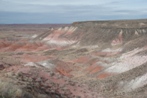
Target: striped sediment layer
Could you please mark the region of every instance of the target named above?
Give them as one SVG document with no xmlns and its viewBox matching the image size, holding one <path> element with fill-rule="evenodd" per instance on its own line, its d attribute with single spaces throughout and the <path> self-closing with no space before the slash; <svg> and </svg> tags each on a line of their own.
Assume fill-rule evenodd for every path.
<svg viewBox="0 0 147 98">
<path fill-rule="evenodd" d="M 28 37 L 28 40 L 22 40 L 17 41 L 3 40 L 0 41 L 0 52 L 2 57 L 0 57 L 1 65 L 0 71 L 9 75 L 1 74 L 5 81 L 11 80 L 15 85 L 14 81 L 18 81 L 18 88 L 24 89 L 26 93 L 30 91 L 29 95 L 36 98 L 46 98 L 50 97 L 57 98 L 99 98 L 146 98 L 147 84 L 146 70 L 147 56 L 147 20 L 123 20 L 119 21 L 98 21 L 76 22 L 69 26 L 55 27 L 51 28 L 43 33 L 40 34 L 36 33 Z"/>
</svg>

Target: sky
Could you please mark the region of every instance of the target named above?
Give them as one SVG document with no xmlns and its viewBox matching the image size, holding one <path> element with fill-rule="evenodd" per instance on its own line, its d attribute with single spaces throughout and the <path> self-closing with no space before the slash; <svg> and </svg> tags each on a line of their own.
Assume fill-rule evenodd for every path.
<svg viewBox="0 0 147 98">
<path fill-rule="evenodd" d="M 70 23 L 78 21 L 82 21 L 101 20 L 108 20 L 137 19 L 143 19 L 147 18 L 147 0 L 0 0 L 0 24 L 30 24 L 28 23 L 34 24 L 55 23 Z"/>
</svg>

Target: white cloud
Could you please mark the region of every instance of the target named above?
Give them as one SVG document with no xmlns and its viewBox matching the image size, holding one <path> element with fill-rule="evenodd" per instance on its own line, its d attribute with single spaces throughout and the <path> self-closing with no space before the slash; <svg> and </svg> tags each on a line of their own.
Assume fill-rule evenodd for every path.
<svg viewBox="0 0 147 98">
<path fill-rule="evenodd" d="M 108 1 L 104 0 L 72 0 L 74 1 L 68 0 L 61 0 L 63 1 L 59 0 L 12 0 L 14 1 L 10 0 L 2 0 L 4 1 L 13 3 L 24 4 L 28 4 L 43 5 L 90 5 L 103 4 L 116 1 L 117 0 L 106 0 Z"/>
<path fill-rule="evenodd" d="M 0 0 L 0 11 L 17 12 L 24 12 L 33 13 L 40 12 L 44 13 L 45 12 L 57 12 L 61 13 L 66 12 L 70 10 L 76 10 L 91 11 L 95 11 L 97 9 L 98 12 L 101 11 L 111 12 L 117 10 L 125 10 L 127 11 L 121 12 L 117 12 L 119 13 L 123 13 L 127 14 L 129 12 L 126 10 L 136 10 L 144 11 L 146 10 L 143 10 L 147 8 L 145 3 L 147 3 L 147 1 L 141 0 L 143 2 L 138 2 L 138 0 L 129 0 L 131 1 L 125 0 L 91 0 L 72 0 L 74 1 L 66 0 L 32 0 Z"/>
<path fill-rule="evenodd" d="M 35 13 L 40 16 L 37 17 L 41 20 L 42 15 L 46 15 L 46 14 L 50 16 L 50 15 L 55 16 L 56 19 L 52 18 L 50 19 L 54 19 L 56 22 L 57 17 L 62 17 L 67 18 L 67 21 L 71 21 L 70 22 L 78 20 L 92 20 L 107 19 L 132 18 L 136 18 L 143 17 L 147 16 L 147 11 L 146 13 L 147 6 L 146 8 L 147 1 L 145 0 L 71 0 L 73 1 L 69 0 L 0 0 L 0 12 L 6 12 L 10 13 L 10 15 L 5 17 L 11 17 L 11 14 L 12 12 L 14 16 L 14 13 L 24 13 L 35 14 Z M 19 16 L 16 16 L 16 18 L 20 18 L 20 14 Z M 2 14 L 0 13 L 0 17 Z M 60 18 L 58 18 L 59 20 L 60 22 Z M 32 18 L 34 16 L 33 14 Z M 2 20 L 1 17 L 0 20 Z"/>
</svg>

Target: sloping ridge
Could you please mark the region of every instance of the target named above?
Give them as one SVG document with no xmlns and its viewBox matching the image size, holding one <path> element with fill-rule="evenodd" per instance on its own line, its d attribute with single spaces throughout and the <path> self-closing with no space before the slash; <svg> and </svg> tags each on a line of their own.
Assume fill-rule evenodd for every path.
<svg viewBox="0 0 147 98">
<path fill-rule="evenodd" d="M 73 26 L 57 28 L 55 30 L 51 30 L 41 35 L 40 38 L 41 39 L 45 38 L 48 34 L 49 35 L 48 38 L 44 39 L 45 40 L 50 40 L 50 41 L 47 42 L 52 43 L 51 40 L 55 42 L 53 43 L 57 43 L 55 41 L 59 39 L 61 41 L 65 40 L 64 45 L 66 41 L 67 42 L 66 44 L 71 42 L 72 43 L 80 43 L 80 45 L 91 45 L 100 44 L 100 46 L 102 42 L 110 42 L 117 37 L 122 37 L 123 39 L 123 41 L 128 41 L 135 38 L 139 37 L 145 34 L 146 36 L 147 30 L 147 20 L 122 20 L 120 21 L 94 21 L 80 22 L 76 22 L 71 25 Z"/>
<path fill-rule="evenodd" d="M 127 98 L 128 97 L 135 98 L 133 97 L 139 98 L 147 95 L 141 95 L 138 92 L 132 96 L 131 93 L 142 89 L 146 91 L 146 88 L 144 87 L 147 83 L 142 84 L 147 79 L 145 70 L 142 75 L 140 74 L 142 70 L 146 67 L 147 59 L 147 55 L 142 53 L 146 53 L 147 49 L 147 43 L 146 45 L 147 39 L 147 20 L 123 20 L 121 21 L 96 21 L 80 22 L 76 22 L 71 25 L 73 26 L 58 28 L 57 31 L 53 29 L 52 33 L 50 33 L 48 37 L 48 41 L 52 39 L 56 40 L 56 44 L 57 43 L 61 41 L 69 42 L 67 50 L 65 49 L 63 53 L 57 52 L 60 56 L 64 58 L 67 51 L 68 56 L 66 57 L 70 57 L 73 56 L 72 52 L 76 54 L 73 55 L 78 55 L 74 60 L 70 59 L 66 60 L 72 62 L 81 67 L 81 69 L 77 70 L 71 69 L 74 71 L 71 73 L 78 72 L 72 76 L 77 77 L 78 77 L 77 80 L 80 81 L 84 78 L 86 83 L 88 84 L 100 92 L 104 94 L 106 98 L 108 98 L 112 97 L 112 98 L 120 96 Z M 89 79 L 91 79 L 91 75 L 93 80 L 96 76 L 98 80 L 90 81 L 89 83 Z M 139 68 L 141 69 L 136 72 L 135 72 L 131 75 L 130 76 L 131 72 L 135 71 Z M 71 48 L 73 47 L 75 49 L 75 53 Z M 120 79 L 116 76 L 120 76 L 120 74 L 122 78 Z M 54 35 L 54 34 L 58 32 L 58 36 Z M 70 44 L 71 40 L 74 40 L 74 42 Z M 69 47 L 73 51 L 69 52 Z M 64 45 L 55 44 L 63 47 Z M 84 51 L 86 52 L 82 52 L 83 49 L 88 49 Z M 125 78 L 129 76 L 131 78 L 127 79 Z M 81 51 L 79 55 L 77 51 Z M 86 70 L 81 72 L 80 73 L 81 70 Z M 115 81 L 115 78 L 119 80 Z M 104 87 L 100 86 L 104 84 Z M 141 79 L 144 77 L 146 79 Z M 48 44 L 52 43 L 48 42 Z M 102 88 L 101 90 L 98 88 Z M 120 80 L 123 79 L 125 80 Z"/>
</svg>

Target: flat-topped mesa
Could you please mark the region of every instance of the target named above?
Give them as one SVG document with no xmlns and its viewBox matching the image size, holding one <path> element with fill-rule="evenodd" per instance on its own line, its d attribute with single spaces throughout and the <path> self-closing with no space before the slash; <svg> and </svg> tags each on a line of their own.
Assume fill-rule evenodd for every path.
<svg viewBox="0 0 147 98">
<path fill-rule="evenodd" d="M 103 28 L 143 28 L 147 27 L 147 19 L 139 19 L 141 20 L 137 19 L 139 20 L 115 20 L 101 21 L 90 21 L 76 22 L 72 23 L 72 26 L 82 27 L 83 26 L 87 27 L 88 26 L 95 26 Z"/>
<path fill-rule="evenodd" d="M 137 38 L 143 35 L 146 35 L 147 33 L 147 20 L 145 19 L 141 19 L 143 20 L 124 20 L 102 21 L 91 21 L 79 22 L 75 22 L 71 25 L 77 27 L 82 30 L 83 34 L 83 36 L 80 42 L 82 44 L 86 44 L 84 43 L 85 41 L 87 45 L 96 44 L 103 42 L 109 43 L 113 44 L 113 45 L 122 43 L 122 41 L 126 41 L 125 42 L 135 38 Z"/>
<path fill-rule="evenodd" d="M 34 38 L 37 39 L 41 40 L 54 47 L 59 46 L 61 47 L 68 46 L 78 43 L 78 45 L 101 45 L 102 43 L 106 43 L 113 46 L 120 45 L 129 41 L 145 35 L 147 34 L 147 20 L 143 19 L 145 20 L 126 20 L 108 21 L 93 21 L 79 22 L 75 22 L 69 26 L 55 28 L 48 31 Z"/>
</svg>

